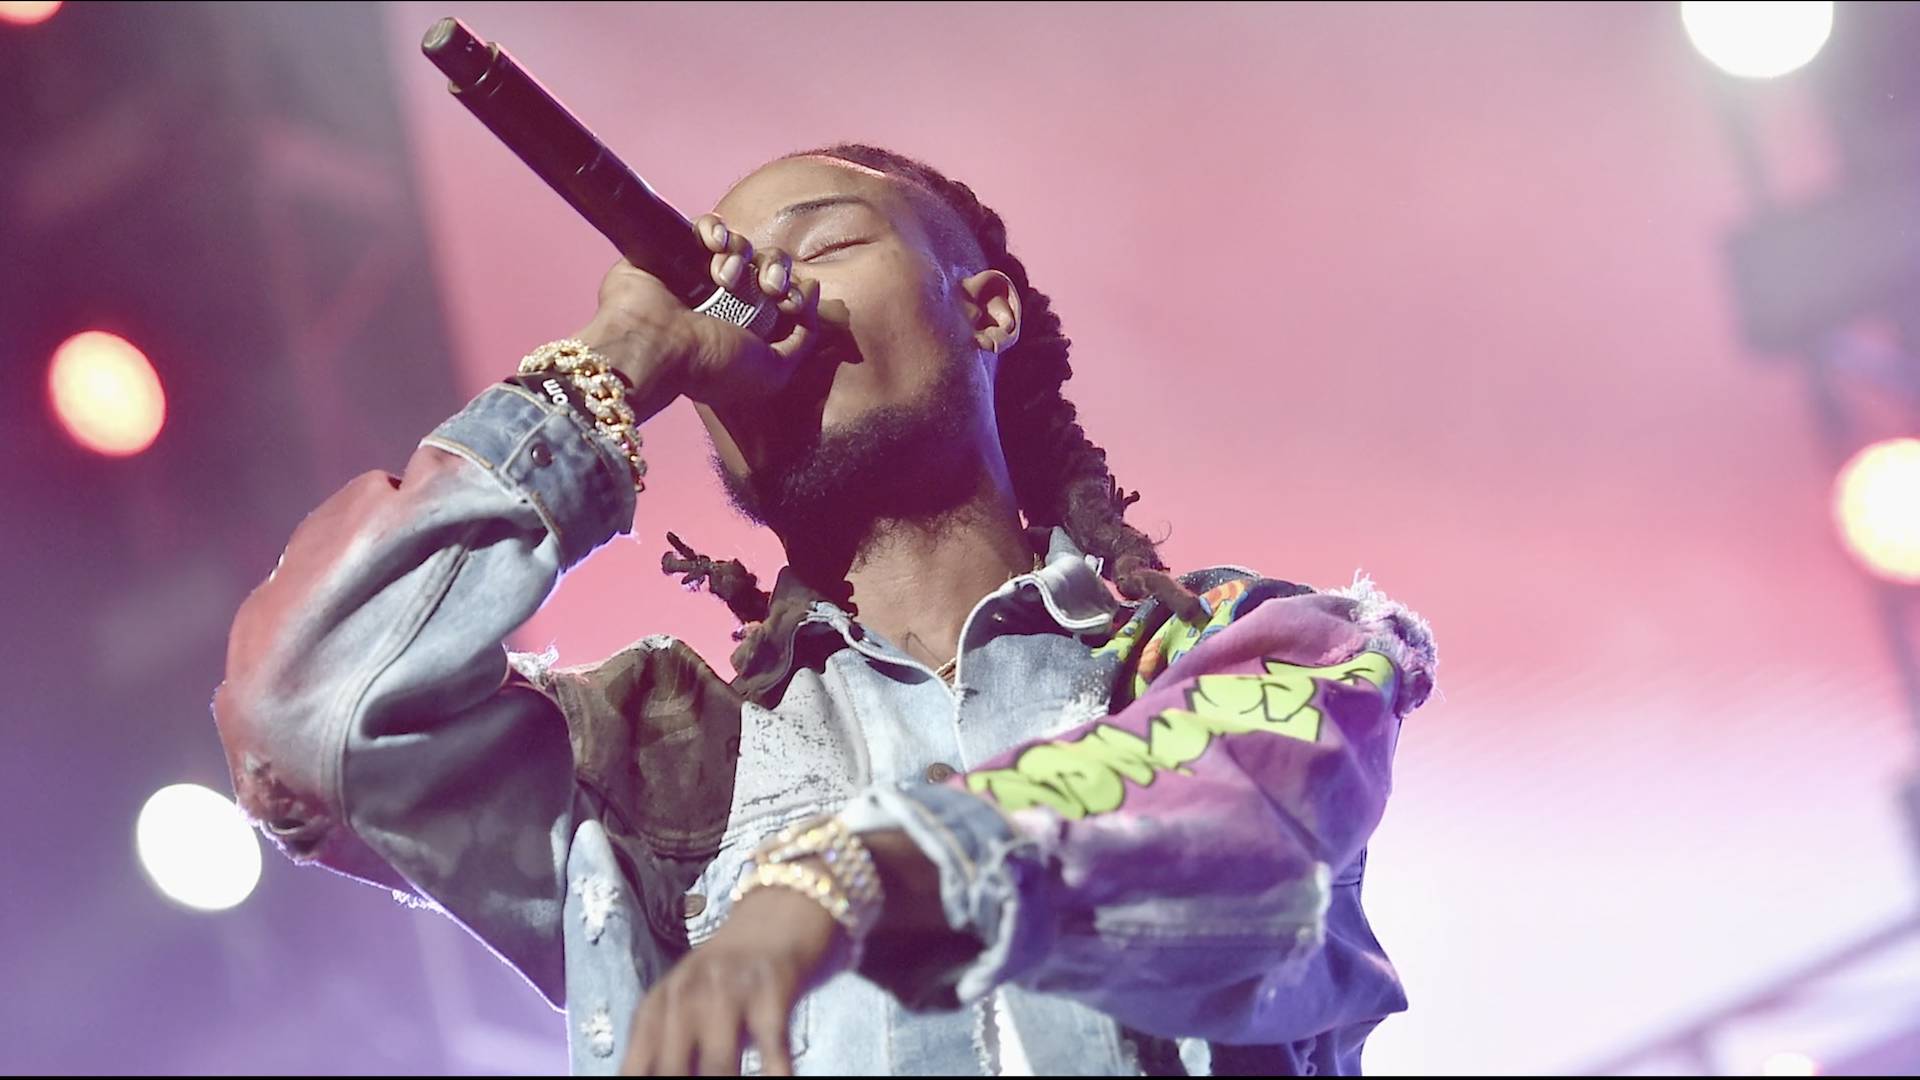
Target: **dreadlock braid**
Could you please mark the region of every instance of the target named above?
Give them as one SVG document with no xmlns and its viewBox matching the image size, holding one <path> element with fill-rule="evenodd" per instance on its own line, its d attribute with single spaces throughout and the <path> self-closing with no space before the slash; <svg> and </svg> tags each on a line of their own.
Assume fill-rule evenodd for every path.
<svg viewBox="0 0 1920 1080">
<path fill-rule="evenodd" d="M 670 531 L 666 537 L 674 550 L 662 554 L 662 572 L 669 575 L 683 574 L 681 585 L 693 589 L 704 583 L 711 592 L 722 599 L 743 625 L 764 621 L 769 611 L 770 595 L 757 587 L 757 577 L 737 559 L 721 562 L 700 554 Z"/>
<path fill-rule="evenodd" d="M 910 183 L 948 209 L 966 232 L 941 246 L 975 248 L 985 267 L 1007 274 L 1022 298 L 1022 329 L 1017 343 L 1002 355 L 994 393 L 998 428 L 1018 505 L 1032 527 L 1062 526 L 1081 549 L 1102 559 L 1107 574 L 1123 597 L 1130 600 L 1159 599 L 1180 619 L 1196 619 L 1204 609 L 1197 597 L 1167 573 L 1153 540 L 1124 521 L 1125 509 L 1140 497 L 1119 487 L 1108 469 L 1105 451 L 1089 440 L 1077 420 L 1077 408 L 1062 394 L 1062 386 L 1071 376 L 1070 345 L 1048 296 L 1031 286 L 1025 265 L 1009 251 L 1006 226 L 999 214 L 981 203 L 968 184 L 948 178 L 923 162 L 870 145 L 842 143 L 792 156 L 827 156 L 870 168 Z M 737 576 L 712 573 L 713 560 L 705 560 L 707 585 L 744 619 L 743 608 L 764 613 L 767 601 L 747 573 L 743 592 Z M 946 252 L 950 261 L 974 262 L 973 250 Z M 950 230 L 943 221 L 927 222 L 937 239 Z M 684 557 L 702 559 L 674 540 Z M 745 569 L 736 560 L 723 566 Z"/>
</svg>

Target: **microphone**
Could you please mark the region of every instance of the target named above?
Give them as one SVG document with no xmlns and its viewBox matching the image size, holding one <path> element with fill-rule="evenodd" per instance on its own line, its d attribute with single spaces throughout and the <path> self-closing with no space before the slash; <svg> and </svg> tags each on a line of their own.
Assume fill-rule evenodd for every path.
<svg viewBox="0 0 1920 1080">
<path fill-rule="evenodd" d="M 757 294 L 745 298 L 714 285 L 709 270 L 711 254 L 692 231 L 690 221 L 663 199 L 499 46 L 481 41 L 459 19 L 443 17 L 427 31 L 421 51 L 450 79 L 449 91 L 612 244 L 627 261 L 657 277 L 693 310 L 742 327 L 764 339 L 772 338 L 780 314 L 775 300 Z"/>
</svg>

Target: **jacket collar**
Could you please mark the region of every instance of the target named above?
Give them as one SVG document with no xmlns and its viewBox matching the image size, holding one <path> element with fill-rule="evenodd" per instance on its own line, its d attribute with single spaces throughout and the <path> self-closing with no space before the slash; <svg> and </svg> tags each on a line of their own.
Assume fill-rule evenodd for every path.
<svg viewBox="0 0 1920 1080">
<path fill-rule="evenodd" d="M 767 618 L 732 656 L 737 673 L 733 686 L 751 700 L 769 707 L 792 672 L 800 652 L 820 631 L 837 630 L 838 644 L 828 637 L 828 651 L 834 651 L 863 634 L 852 614 L 803 579 L 788 566 L 777 576 Z M 1050 534 L 1042 568 L 1013 578 L 983 599 L 983 603 L 1037 601 L 1057 625 L 1073 635 L 1109 630 L 1121 606 L 1101 576 L 1101 560 L 1082 551 L 1063 528 L 1055 527 Z"/>
</svg>

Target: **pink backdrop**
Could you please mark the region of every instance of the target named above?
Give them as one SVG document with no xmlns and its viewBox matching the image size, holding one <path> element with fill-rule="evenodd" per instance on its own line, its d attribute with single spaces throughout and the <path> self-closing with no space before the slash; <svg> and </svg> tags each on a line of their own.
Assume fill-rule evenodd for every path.
<svg viewBox="0 0 1920 1080">
<path fill-rule="evenodd" d="M 1709 97 L 1715 77 L 1690 51 L 1671 5 L 1412 6 L 399 5 L 391 8 L 391 36 L 467 390 L 500 377 L 526 348 L 581 327 L 612 252 L 444 93 L 415 44 L 432 19 L 452 12 L 511 50 L 671 199 L 693 214 L 766 157 L 824 141 L 856 137 L 917 154 L 967 180 L 1010 221 L 1015 246 L 1067 321 L 1079 374 L 1068 387 L 1123 483 L 1146 492 L 1134 512 L 1178 567 L 1230 561 L 1325 587 L 1364 570 L 1433 620 L 1442 646 L 1442 695 L 1406 727 L 1396 800 L 1373 848 L 1368 905 L 1415 1003 L 1376 1035 L 1367 1064 L 1376 1072 L 1572 1069 L 1757 984 L 1909 908 L 1914 897 L 1891 785 L 1911 759 L 1891 670 L 1860 581 L 1834 543 L 1825 510 L 1830 476 L 1792 371 L 1756 363 L 1736 339 L 1717 243 L 1747 210 Z M 720 661 L 730 621 L 717 601 L 683 595 L 656 567 L 668 527 L 710 550 L 737 551 L 770 578 L 779 552 L 724 509 L 692 411 L 680 405 L 646 431 L 652 472 L 633 543 L 617 542 L 572 575 L 519 641 L 585 663 L 649 632 L 677 632 Z M 1789 192 L 1818 188 L 1828 157 L 1802 90 L 1790 80 L 1756 91 L 1769 157 Z"/>
</svg>

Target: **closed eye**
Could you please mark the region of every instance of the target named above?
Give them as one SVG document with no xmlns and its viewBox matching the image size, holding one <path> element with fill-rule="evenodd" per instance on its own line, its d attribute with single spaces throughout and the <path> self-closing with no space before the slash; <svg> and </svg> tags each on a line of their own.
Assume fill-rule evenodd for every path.
<svg viewBox="0 0 1920 1080">
<path fill-rule="evenodd" d="M 817 249 L 810 254 L 802 257 L 800 261 L 809 262 L 819 258 L 824 255 L 847 248 L 870 242 L 865 239 L 850 239 L 829 244 Z"/>
</svg>

